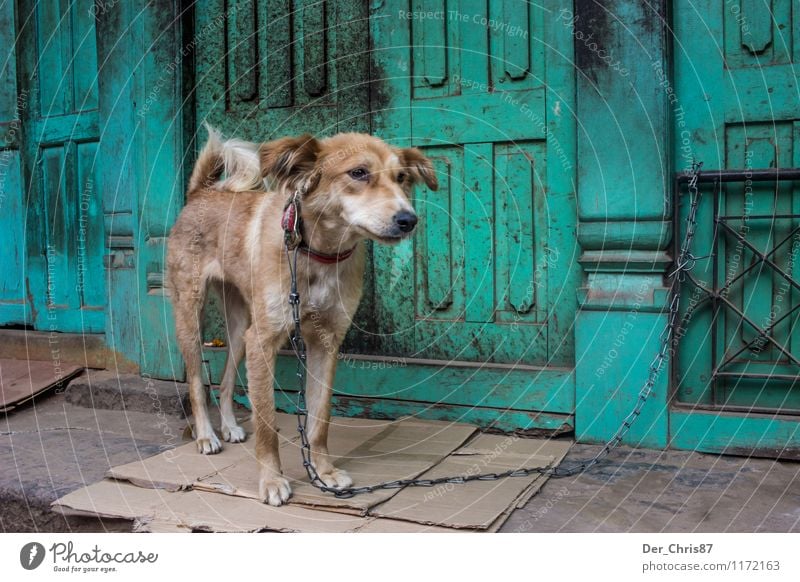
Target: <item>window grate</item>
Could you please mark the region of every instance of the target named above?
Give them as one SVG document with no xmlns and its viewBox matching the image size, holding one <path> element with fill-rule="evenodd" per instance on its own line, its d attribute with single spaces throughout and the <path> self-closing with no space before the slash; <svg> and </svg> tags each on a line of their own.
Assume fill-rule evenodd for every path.
<svg viewBox="0 0 800 582">
<path fill-rule="evenodd" d="M 793 389 L 800 381 L 800 342 L 790 341 L 794 332 L 794 319 L 800 315 L 800 282 L 789 269 L 779 264 L 778 255 L 787 252 L 788 246 L 800 243 L 800 213 L 778 211 L 778 183 L 800 180 L 800 169 L 724 170 L 703 172 L 698 179 L 700 183 L 710 187 L 713 207 L 713 234 L 709 256 L 695 258 L 711 260 L 711 283 L 704 282 L 691 271 L 685 274 L 685 294 L 694 293 L 697 298 L 692 306 L 683 310 L 678 338 L 683 338 L 695 312 L 702 309 L 711 309 L 711 323 L 707 338 L 710 343 L 711 360 L 708 375 L 712 408 L 741 411 L 744 407 L 727 403 L 726 388 L 743 381 L 775 382 Z M 749 308 L 743 299 L 741 307 L 730 295 L 740 293 L 743 298 L 745 285 L 764 280 L 770 276 L 791 291 L 782 312 L 766 321 L 756 320 L 748 313 Z M 722 211 L 726 199 L 723 184 L 749 182 L 775 182 L 773 213 L 764 212 L 763 203 L 759 213 L 727 213 Z M 735 276 L 730 276 L 726 269 L 726 246 L 729 242 L 738 245 L 749 258 L 749 263 L 736 268 Z M 748 239 L 743 224 L 754 225 L 761 224 L 769 227 L 769 248 L 761 248 Z M 678 199 L 674 207 L 674 225 L 680 226 L 680 196 L 685 191 L 689 176 L 680 174 L 675 177 L 675 189 Z M 752 406 L 751 411 L 798 415 L 800 411 L 792 408 Z M 787 231 L 772 239 L 775 221 L 782 221 Z M 761 352 L 775 354 L 768 362 L 758 361 Z M 673 360 L 673 379 L 677 378 L 677 358 Z M 783 339 L 775 333 L 782 328 Z M 673 241 L 680 241 L 677 233 Z M 766 196 L 763 191 L 757 196 Z M 751 291 L 750 296 L 759 295 Z"/>
</svg>

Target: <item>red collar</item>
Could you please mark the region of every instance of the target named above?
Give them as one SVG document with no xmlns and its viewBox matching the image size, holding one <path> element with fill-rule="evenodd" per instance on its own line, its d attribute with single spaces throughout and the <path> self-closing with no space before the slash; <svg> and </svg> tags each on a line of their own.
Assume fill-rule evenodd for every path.
<svg viewBox="0 0 800 582">
<path fill-rule="evenodd" d="M 311 259 L 323 264 L 331 264 L 338 263 L 347 259 L 354 253 L 356 246 L 355 246 L 348 250 L 337 254 L 328 254 L 319 252 L 312 249 L 304 243 L 300 243 L 298 250 L 306 254 Z"/>
</svg>

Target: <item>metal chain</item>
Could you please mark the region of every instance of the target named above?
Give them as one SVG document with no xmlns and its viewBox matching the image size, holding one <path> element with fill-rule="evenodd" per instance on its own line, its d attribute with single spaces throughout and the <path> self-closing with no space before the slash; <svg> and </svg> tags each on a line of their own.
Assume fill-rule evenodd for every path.
<svg viewBox="0 0 800 582">
<path fill-rule="evenodd" d="M 326 485 L 319 476 L 311 460 L 311 448 L 307 434 L 308 413 L 305 396 L 306 362 L 306 352 L 301 330 L 300 296 L 297 291 L 297 248 L 287 251 L 291 280 L 291 289 L 289 300 L 292 310 L 294 329 L 290 339 L 292 349 L 297 359 L 297 375 L 299 383 L 297 410 L 298 430 L 301 441 L 301 453 L 304 466 L 312 484 L 321 491 L 334 494 L 337 498 L 350 498 L 360 494 L 381 490 L 408 487 L 430 487 L 442 484 L 461 484 L 473 481 L 492 481 L 510 477 L 524 477 L 533 474 L 541 474 L 557 478 L 573 476 L 582 473 L 598 463 L 620 444 L 640 414 L 667 360 L 672 345 L 680 303 L 680 284 L 685 280 L 685 273 L 691 270 L 699 258 L 691 254 L 691 244 L 695 233 L 697 210 L 701 195 L 697 184 L 702 166 L 702 162 L 695 162 L 692 166 L 689 183 L 690 206 L 686 224 L 686 232 L 673 271 L 669 274 L 671 299 L 667 324 L 660 336 L 660 350 L 650 364 L 648 377 L 639 393 L 636 404 L 613 436 L 593 458 L 567 466 L 522 468 L 498 473 L 487 473 L 475 475 L 462 475 L 429 479 L 404 479 L 357 487 L 336 488 Z"/>
</svg>

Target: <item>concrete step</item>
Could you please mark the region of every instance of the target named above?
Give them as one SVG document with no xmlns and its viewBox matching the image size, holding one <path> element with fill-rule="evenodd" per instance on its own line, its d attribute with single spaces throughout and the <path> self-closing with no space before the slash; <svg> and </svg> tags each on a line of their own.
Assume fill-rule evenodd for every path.
<svg viewBox="0 0 800 582">
<path fill-rule="evenodd" d="M 65 390 L 66 402 L 75 406 L 107 410 L 123 410 L 168 415 L 184 418 L 189 415 L 190 409 L 187 385 L 179 382 L 158 380 L 133 374 L 120 374 L 105 370 L 88 370 L 68 384 Z"/>
</svg>

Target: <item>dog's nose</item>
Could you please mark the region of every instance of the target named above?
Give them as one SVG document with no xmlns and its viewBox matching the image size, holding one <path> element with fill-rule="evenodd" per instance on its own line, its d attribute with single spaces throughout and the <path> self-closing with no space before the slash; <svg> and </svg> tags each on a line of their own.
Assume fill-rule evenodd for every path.
<svg viewBox="0 0 800 582">
<path fill-rule="evenodd" d="M 394 216 L 394 222 L 402 232 L 411 232 L 415 227 L 418 221 L 416 214 L 405 210 L 398 213 Z"/>
</svg>

